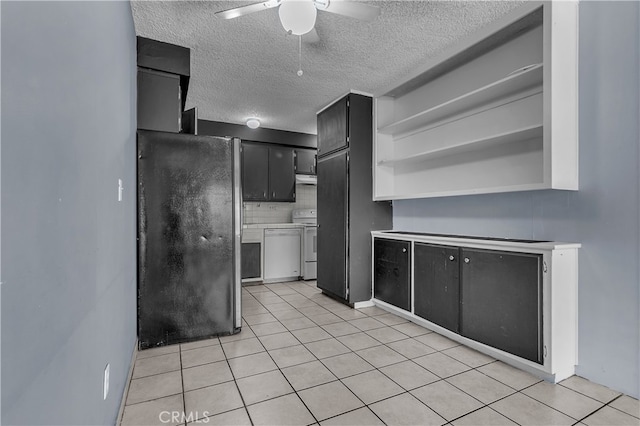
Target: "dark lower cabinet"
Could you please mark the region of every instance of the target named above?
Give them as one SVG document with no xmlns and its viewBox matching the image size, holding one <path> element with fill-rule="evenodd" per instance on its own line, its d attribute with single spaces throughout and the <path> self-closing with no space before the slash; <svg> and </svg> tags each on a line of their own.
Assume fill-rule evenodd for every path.
<svg viewBox="0 0 640 426">
<path fill-rule="evenodd" d="M 420 243 L 415 243 L 414 250 L 414 313 L 418 316 L 438 325 L 455 332 L 459 332 L 459 290 L 460 286 L 459 273 L 459 248 Z"/>
<path fill-rule="evenodd" d="M 461 248 L 461 315 L 460 334 L 474 340 L 502 350 L 537 363 L 543 364 L 542 337 L 542 273 L 541 269 L 542 255 Z"/>
<path fill-rule="evenodd" d="M 241 279 L 258 278 L 261 276 L 261 243 L 258 242 L 254 243 L 241 243 Z"/>
<path fill-rule="evenodd" d="M 318 267 L 317 276 L 318 286 L 323 290 L 343 299 L 348 299 L 347 290 L 348 286 L 347 259 L 348 211 L 348 153 L 344 152 L 318 163 L 318 181 L 322 183 L 317 186 L 318 212 L 317 251 L 317 261 Z"/>
<path fill-rule="evenodd" d="M 405 310 L 411 310 L 410 284 L 410 243 L 403 241 L 382 239 L 376 238 L 374 241 L 374 257 L 375 261 L 374 280 L 374 297 L 379 300 L 383 301 Z"/>
</svg>

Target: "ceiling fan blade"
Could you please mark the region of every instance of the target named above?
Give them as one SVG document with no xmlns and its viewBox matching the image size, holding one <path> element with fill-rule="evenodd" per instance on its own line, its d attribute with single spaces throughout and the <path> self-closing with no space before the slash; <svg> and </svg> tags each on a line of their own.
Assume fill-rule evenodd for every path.
<svg viewBox="0 0 640 426">
<path fill-rule="evenodd" d="M 257 3 L 235 8 L 217 12 L 213 14 L 219 18 L 228 19 L 232 19 L 241 16 L 246 15 L 268 9 L 276 7 L 280 4 L 281 0 L 268 0 L 268 1 Z"/>
<path fill-rule="evenodd" d="M 319 10 L 323 10 L 329 12 L 365 21 L 372 21 L 378 17 L 380 13 L 380 7 L 363 3 L 340 0 L 321 0 L 316 2 Z"/>
<path fill-rule="evenodd" d="M 310 43 L 317 43 L 321 40 L 320 39 L 316 30 L 314 26 L 308 33 L 307 33 L 303 35 L 303 38 L 305 42 Z"/>
</svg>

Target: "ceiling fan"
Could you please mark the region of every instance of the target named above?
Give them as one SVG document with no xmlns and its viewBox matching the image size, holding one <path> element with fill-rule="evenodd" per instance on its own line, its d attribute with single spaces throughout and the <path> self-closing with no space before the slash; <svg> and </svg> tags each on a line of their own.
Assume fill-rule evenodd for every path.
<svg viewBox="0 0 640 426">
<path fill-rule="evenodd" d="M 290 34 L 301 35 L 311 32 L 315 33 L 314 27 L 318 10 L 333 13 L 366 21 L 372 21 L 379 15 L 380 11 L 379 7 L 363 3 L 340 0 L 269 0 L 218 12 L 214 15 L 224 19 L 230 19 L 264 10 L 279 7 L 278 11 L 281 22 L 286 32 Z"/>
</svg>

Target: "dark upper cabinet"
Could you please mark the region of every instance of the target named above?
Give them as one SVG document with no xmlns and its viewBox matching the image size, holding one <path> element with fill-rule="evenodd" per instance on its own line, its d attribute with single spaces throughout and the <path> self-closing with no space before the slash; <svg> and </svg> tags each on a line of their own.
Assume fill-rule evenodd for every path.
<svg viewBox="0 0 640 426">
<path fill-rule="evenodd" d="M 294 168 L 295 154 L 292 148 L 273 146 L 260 143 L 242 143 L 242 183 L 243 201 L 254 201 L 295 202 L 295 172 Z"/>
<path fill-rule="evenodd" d="M 323 156 L 330 153 L 348 146 L 349 142 L 349 126 L 348 117 L 349 95 L 328 107 L 317 116 L 318 148 L 318 156 Z"/>
<path fill-rule="evenodd" d="M 180 131 L 181 101 L 180 76 L 160 71 L 138 68 L 138 75 L 137 127 L 140 129 L 170 132 L 176 133 Z"/>
<path fill-rule="evenodd" d="M 295 202 L 295 154 L 294 149 L 282 147 L 269 147 L 269 185 L 270 201 L 291 202 Z"/>
<path fill-rule="evenodd" d="M 317 154 L 316 150 L 304 149 L 296 149 L 296 165 L 295 169 L 297 174 L 316 175 Z"/>
<path fill-rule="evenodd" d="M 542 255 L 461 248 L 461 315 L 460 334 L 477 341 L 540 364 L 543 362 L 542 339 Z"/>
<path fill-rule="evenodd" d="M 405 310 L 411 311 L 410 272 L 410 266 L 411 262 L 410 253 L 410 243 L 406 241 L 389 240 L 376 238 L 374 241 L 374 297 L 379 300 L 383 301 Z"/>
<path fill-rule="evenodd" d="M 241 165 L 242 169 L 242 192 L 244 201 L 267 201 L 269 198 L 269 149 L 267 145 L 257 144 L 242 143 L 242 161 Z"/>
<path fill-rule="evenodd" d="M 429 321 L 455 332 L 459 332 L 459 248 L 420 243 L 415 243 L 414 248 L 414 313 L 419 316 Z"/>
<path fill-rule="evenodd" d="M 181 115 L 184 110 L 190 77 L 190 50 L 191 49 L 138 36 L 137 41 L 138 88 L 137 117 L 137 128 L 142 129 L 163 131 L 176 133 L 181 131 Z M 184 133 L 197 134 L 193 130 Z"/>
</svg>

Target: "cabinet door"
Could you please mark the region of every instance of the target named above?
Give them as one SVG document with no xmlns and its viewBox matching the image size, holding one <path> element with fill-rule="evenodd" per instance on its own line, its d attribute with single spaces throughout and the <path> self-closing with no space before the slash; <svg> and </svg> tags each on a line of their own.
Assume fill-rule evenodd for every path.
<svg viewBox="0 0 640 426">
<path fill-rule="evenodd" d="M 462 258 L 461 279 L 461 335 L 532 361 L 542 364 L 542 290 L 541 255 L 462 248 L 461 253 Z"/>
<path fill-rule="evenodd" d="M 459 330 L 459 259 L 457 247 L 443 246 L 419 243 L 415 243 L 414 250 L 414 313 L 427 320 L 455 332 Z"/>
<path fill-rule="evenodd" d="M 318 156 L 322 156 L 347 146 L 348 144 L 348 97 L 345 97 L 323 111 L 317 116 L 317 130 Z"/>
<path fill-rule="evenodd" d="M 296 173 L 299 174 L 316 175 L 316 150 L 298 149 L 296 152 Z"/>
<path fill-rule="evenodd" d="M 241 243 L 241 279 L 254 278 L 259 278 L 261 275 L 261 245 L 258 241 L 254 243 Z"/>
<path fill-rule="evenodd" d="M 242 188 L 244 201 L 267 201 L 269 193 L 269 148 L 258 144 L 242 143 Z"/>
<path fill-rule="evenodd" d="M 138 75 L 137 128 L 142 129 L 162 131 L 178 133 L 180 129 L 181 108 L 180 95 L 180 76 L 153 70 L 142 69 L 138 69 Z"/>
<path fill-rule="evenodd" d="M 280 147 L 269 147 L 269 197 L 270 201 L 288 202 L 295 202 L 295 179 L 294 150 L 290 148 Z"/>
<path fill-rule="evenodd" d="M 376 238 L 374 241 L 374 263 L 375 267 L 374 276 L 374 297 L 379 300 L 383 301 L 405 310 L 411 311 L 410 296 L 410 242 L 393 240 L 389 240 Z"/>
<path fill-rule="evenodd" d="M 336 156 L 318 161 L 317 210 L 317 220 L 318 224 L 317 235 L 317 286 L 322 289 L 336 296 L 347 299 L 347 244 L 348 189 L 347 184 L 348 154 L 344 152 Z"/>
</svg>

